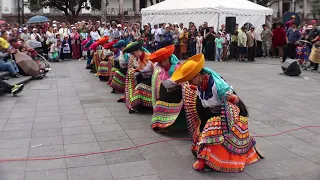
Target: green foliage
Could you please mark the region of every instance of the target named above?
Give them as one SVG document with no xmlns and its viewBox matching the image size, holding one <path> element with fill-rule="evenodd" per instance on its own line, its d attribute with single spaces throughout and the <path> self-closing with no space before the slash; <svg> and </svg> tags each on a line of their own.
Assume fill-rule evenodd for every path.
<svg viewBox="0 0 320 180">
<path fill-rule="evenodd" d="M 271 1 L 269 0 L 250 0 L 248 1 L 255 2 L 260 5 L 264 6 L 268 6 L 266 5 Z"/>
<path fill-rule="evenodd" d="M 317 15 L 320 16 L 320 0 L 312 0 L 312 13 L 314 17 L 315 19 Z"/>
<path fill-rule="evenodd" d="M 69 21 L 73 21 L 76 20 L 79 14 L 83 8 L 87 9 L 91 9 L 90 8 L 88 0 L 28 0 L 27 5 L 30 9 L 37 9 L 41 8 L 46 7 L 57 9 L 62 11 L 66 14 L 65 15 Z"/>
<path fill-rule="evenodd" d="M 89 0 L 90 4 L 91 4 L 91 8 L 94 10 L 101 10 L 101 3 L 102 1 L 106 1 L 106 6 L 110 5 L 109 4 L 109 1 L 107 0 Z"/>
</svg>

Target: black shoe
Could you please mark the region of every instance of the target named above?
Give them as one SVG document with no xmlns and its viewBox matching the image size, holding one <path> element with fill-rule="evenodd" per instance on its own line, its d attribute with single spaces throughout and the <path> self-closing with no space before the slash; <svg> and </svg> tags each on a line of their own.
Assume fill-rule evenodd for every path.
<svg viewBox="0 0 320 180">
<path fill-rule="evenodd" d="M 15 95 L 19 93 L 23 90 L 24 86 L 25 85 L 21 84 L 19 85 L 14 85 L 12 89 L 11 88 L 11 92 L 14 96 Z"/>
<path fill-rule="evenodd" d="M 115 94 L 116 92 L 113 88 L 111 92 L 111 93 Z"/>
<path fill-rule="evenodd" d="M 86 69 L 91 69 L 90 66 L 86 66 L 85 70 Z"/>
<path fill-rule="evenodd" d="M 116 101 L 119 103 L 125 102 L 124 101 L 124 100 L 125 99 L 121 98 L 120 99 Z"/>
<path fill-rule="evenodd" d="M 133 109 L 130 109 L 129 112 L 129 114 L 137 113 L 137 111 Z"/>
</svg>

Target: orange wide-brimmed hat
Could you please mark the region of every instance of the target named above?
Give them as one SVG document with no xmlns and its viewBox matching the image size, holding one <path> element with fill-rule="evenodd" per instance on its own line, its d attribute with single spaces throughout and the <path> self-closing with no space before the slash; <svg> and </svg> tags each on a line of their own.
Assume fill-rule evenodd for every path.
<svg viewBox="0 0 320 180">
<path fill-rule="evenodd" d="M 170 45 L 168 46 L 167 46 L 156 51 L 150 55 L 148 56 L 148 60 L 152 61 L 153 62 L 159 62 L 163 61 L 168 58 L 173 54 L 175 50 L 175 46 L 174 45 Z"/>
<path fill-rule="evenodd" d="M 205 59 L 203 54 L 198 54 L 190 58 L 186 61 L 177 69 L 176 69 L 171 78 L 171 80 L 172 80 L 177 83 L 181 83 L 189 81 L 193 79 L 202 69 L 204 67 Z"/>
<path fill-rule="evenodd" d="M 109 39 L 108 36 L 105 36 L 101 38 L 96 41 L 97 44 L 99 45 L 103 45 L 108 42 Z"/>
</svg>

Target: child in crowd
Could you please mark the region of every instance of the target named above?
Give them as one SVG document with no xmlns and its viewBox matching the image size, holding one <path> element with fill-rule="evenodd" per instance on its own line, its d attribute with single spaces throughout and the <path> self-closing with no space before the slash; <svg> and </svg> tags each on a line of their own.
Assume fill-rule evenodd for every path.
<svg viewBox="0 0 320 180">
<path fill-rule="evenodd" d="M 214 61 L 222 61 L 221 58 L 222 58 L 223 46 L 223 38 L 222 40 L 221 35 L 220 31 L 217 35 L 216 39 L 215 37 L 216 51 L 216 60 Z"/>
<path fill-rule="evenodd" d="M 79 61 L 82 60 L 86 59 L 88 55 L 88 49 L 83 46 L 92 38 L 89 39 L 89 36 L 91 36 L 87 33 L 85 28 L 84 28 L 81 33 L 80 35 L 81 37 L 81 43 L 82 41 L 81 45 L 82 51 L 82 56 L 80 60 L 79 58 Z"/>
<path fill-rule="evenodd" d="M 196 53 L 198 54 L 202 53 L 203 45 L 203 37 L 200 31 L 199 31 L 197 36 L 196 39 Z"/>
<path fill-rule="evenodd" d="M 60 61 L 59 56 L 60 52 L 60 48 L 59 48 L 61 45 L 62 44 L 60 40 L 56 40 L 58 41 L 56 43 L 51 45 L 50 50 L 48 55 L 49 57 L 49 61 L 52 62 L 58 62 Z"/>
<path fill-rule="evenodd" d="M 71 47 L 69 39 L 69 37 L 67 34 L 64 38 L 63 42 L 62 43 L 62 50 L 61 57 L 62 55 L 61 59 L 63 60 L 67 60 L 65 61 L 71 60 Z"/>
</svg>

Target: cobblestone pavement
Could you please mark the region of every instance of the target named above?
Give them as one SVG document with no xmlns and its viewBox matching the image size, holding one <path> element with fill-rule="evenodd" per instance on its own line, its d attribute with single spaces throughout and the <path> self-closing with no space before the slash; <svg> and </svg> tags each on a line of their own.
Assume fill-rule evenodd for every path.
<svg viewBox="0 0 320 180">
<path fill-rule="evenodd" d="M 9 158 L 24 158 L 56 156 L 93 152 L 128 147 L 171 137 L 187 137 L 186 133 L 164 135 L 156 133 L 150 128 L 151 113 L 129 115 L 125 105 L 116 102 L 120 95 L 110 93 L 111 89 L 104 83 L 84 69 L 85 62 L 74 61 L 52 64 L 53 70 L 47 79 L 29 82 L 22 93 L 17 98 L 7 94 L 0 97 L 0 159 Z M 320 129 L 311 128 L 287 133 L 274 137 L 256 138 L 258 147 L 265 154 L 266 159 L 247 167 L 243 173 L 237 173 L 197 172 L 192 169 L 193 157 L 190 151 L 190 142 L 177 140 L 123 151 L 75 158 L 46 161 L 37 161 L 0 163 L 0 180 L 93 180 L 123 179 L 128 180 L 254 180 L 273 180 L 320 180 Z M 224 62 L 208 62 L 207 66 L 216 70 L 233 86 L 249 108 L 250 114 L 250 129 L 252 134 L 258 135 L 272 134 L 302 126 L 320 125 L 320 84 L 320 73 L 305 72 L 299 77 L 291 77 L 280 75 L 281 71 L 279 61 L 275 59 L 259 59 L 256 63 Z"/>
</svg>

